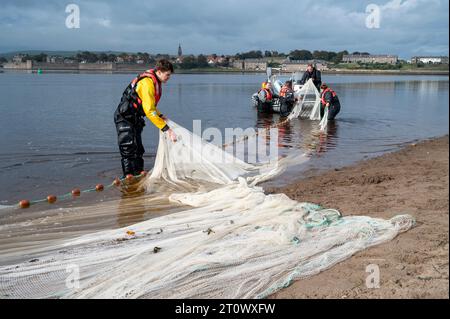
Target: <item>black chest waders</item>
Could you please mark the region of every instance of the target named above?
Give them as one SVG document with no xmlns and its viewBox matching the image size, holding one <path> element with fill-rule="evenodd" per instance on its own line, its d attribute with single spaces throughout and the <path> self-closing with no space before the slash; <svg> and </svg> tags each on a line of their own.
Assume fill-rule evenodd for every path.
<svg viewBox="0 0 450 319">
<path fill-rule="evenodd" d="M 143 155 L 145 152 L 142 141 L 142 132 L 145 125 L 145 114 L 140 104 L 137 104 L 138 98 L 135 88 L 137 84 L 133 87 L 131 84 L 125 89 L 120 102 L 114 114 L 114 120 L 116 127 L 118 138 L 118 143 L 121 156 L 121 163 L 124 176 L 129 174 L 138 175 L 144 170 L 144 162 Z"/>
</svg>

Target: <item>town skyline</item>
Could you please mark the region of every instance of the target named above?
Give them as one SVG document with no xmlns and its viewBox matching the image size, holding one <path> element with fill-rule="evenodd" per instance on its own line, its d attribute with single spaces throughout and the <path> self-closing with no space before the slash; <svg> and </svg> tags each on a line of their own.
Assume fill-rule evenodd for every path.
<svg viewBox="0 0 450 319">
<path fill-rule="evenodd" d="M 386 70 L 426 72 L 440 73 L 448 71 L 448 56 L 439 56 L 413 57 L 409 60 L 401 60 L 395 55 L 373 55 L 367 52 L 354 52 L 342 51 L 338 52 L 322 51 L 294 50 L 287 54 L 271 51 L 252 51 L 230 55 L 183 55 L 181 45 L 179 45 L 177 55 L 152 55 L 143 52 L 133 53 L 122 53 L 118 54 L 101 52 L 92 52 L 88 51 L 73 53 L 66 56 L 41 53 L 36 55 L 24 54 L 16 54 L 10 59 L 0 56 L 0 67 L 9 70 L 35 70 L 40 73 L 44 69 L 48 71 L 70 71 L 74 72 L 83 71 L 128 72 L 140 70 L 150 67 L 162 58 L 169 59 L 176 69 L 212 72 L 227 72 L 246 71 L 265 72 L 270 68 L 283 72 L 293 73 L 306 70 L 307 66 L 312 64 L 322 71 L 342 72 L 346 70 Z"/>
<path fill-rule="evenodd" d="M 6 52 L 0 52 L 0 57 L 12 57 L 15 55 L 36 55 L 43 54 L 50 56 L 74 57 L 78 54 L 85 52 L 99 54 L 107 54 L 119 56 L 126 54 L 129 55 L 148 55 L 152 57 L 165 56 L 175 57 L 178 56 L 208 56 L 231 57 L 239 58 L 239 56 L 243 56 L 241 59 L 248 58 L 290 57 L 297 52 L 305 52 L 312 57 L 294 58 L 292 59 L 305 60 L 323 60 L 330 61 L 331 59 L 320 57 L 313 57 L 317 54 L 321 55 L 329 53 L 332 54 L 341 54 L 345 51 L 344 55 L 379 55 L 394 56 L 401 60 L 408 61 L 416 57 L 448 57 L 448 55 L 435 55 L 431 54 L 425 55 L 414 55 L 403 57 L 397 54 L 385 52 L 381 53 L 377 52 L 355 51 L 343 50 L 337 51 L 301 49 L 292 49 L 287 52 L 282 52 L 275 50 L 262 50 L 238 51 L 233 54 L 209 53 L 203 52 L 196 54 L 190 53 L 186 53 L 179 42 L 176 53 L 139 51 L 124 51 L 102 50 L 71 50 L 67 51 L 63 50 L 39 50 L 35 49 L 31 50 L 21 50 Z M 244 57 L 247 55 L 253 55 L 258 52 L 261 56 L 256 56 Z"/>
</svg>

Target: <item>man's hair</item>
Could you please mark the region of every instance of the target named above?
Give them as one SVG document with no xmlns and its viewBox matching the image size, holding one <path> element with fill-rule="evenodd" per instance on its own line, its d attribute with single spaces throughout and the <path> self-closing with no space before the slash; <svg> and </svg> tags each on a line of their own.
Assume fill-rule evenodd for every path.
<svg viewBox="0 0 450 319">
<path fill-rule="evenodd" d="M 174 71 L 174 69 L 172 63 L 166 59 L 162 59 L 158 61 L 157 60 L 156 66 L 156 70 L 158 71 L 165 72 L 170 71 L 172 74 Z"/>
<path fill-rule="evenodd" d="M 328 88 L 327 84 L 323 83 L 320 87 L 322 90 L 323 88 L 323 90 Z"/>
</svg>

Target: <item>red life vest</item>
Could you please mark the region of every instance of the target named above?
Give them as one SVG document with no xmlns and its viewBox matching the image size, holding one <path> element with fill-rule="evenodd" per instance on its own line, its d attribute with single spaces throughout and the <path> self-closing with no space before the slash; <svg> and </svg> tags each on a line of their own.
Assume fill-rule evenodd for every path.
<svg viewBox="0 0 450 319">
<path fill-rule="evenodd" d="M 150 69 L 140 74 L 132 81 L 130 85 L 132 90 L 135 94 L 136 100 L 137 101 L 133 102 L 133 107 L 137 109 L 142 106 L 142 102 L 141 100 L 136 92 L 136 87 L 139 81 L 145 78 L 151 78 L 154 84 L 155 88 L 155 105 L 157 106 L 162 94 L 162 87 L 155 73 L 155 69 Z"/>
<path fill-rule="evenodd" d="M 336 96 L 336 93 L 330 88 L 325 89 L 322 93 L 321 99 L 321 103 L 324 105 L 328 104 L 327 103 L 325 100 L 325 95 L 328 91 L 329 92 L 331 93 L 333 98 L 337 97 Z"/>
<path fill-rule="evenodd" d="M 292 89 L 286 86 L 283 86 L 280 91 L 280 92 L 279 96 L 281 97 L 285 97 L 287 93 L 292 92 Z"/>
</svg>

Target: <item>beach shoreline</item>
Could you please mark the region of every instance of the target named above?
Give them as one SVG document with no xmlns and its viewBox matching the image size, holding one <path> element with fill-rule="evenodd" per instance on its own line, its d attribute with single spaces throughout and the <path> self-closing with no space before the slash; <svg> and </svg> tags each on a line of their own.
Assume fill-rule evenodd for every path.
<svg viewBox="0 0 450 319">
<path fill-rule="evenodd" d="M 448 135 L 442 137 L 423 141 L 393 152 L 340 169 L 335 169 L 294 182 L 286 186 L 266 189 L 266 193 L 284 193 L 294 200 L 319 204 L 324 207 L 338 209 L 344 216 L 353 215 L 364 215 L 376 218 L 389 219 L 398 214 L 409 214 L 415 217 L 417 225 L 406 233 L 401 234 L 390 242 L 365 250 L 313 277 L 296 281 L 288 287 L 274 294 L 270 298 L 449 298 L 449 195 L 449 156 Z M 380 274 L 380 288 L 367 288 L 366 280 L 369 275 L 367 268 L 377 266 Z"/>
</svg>

